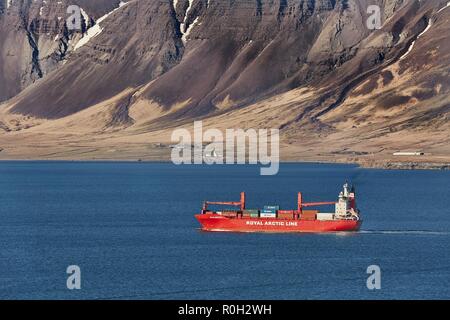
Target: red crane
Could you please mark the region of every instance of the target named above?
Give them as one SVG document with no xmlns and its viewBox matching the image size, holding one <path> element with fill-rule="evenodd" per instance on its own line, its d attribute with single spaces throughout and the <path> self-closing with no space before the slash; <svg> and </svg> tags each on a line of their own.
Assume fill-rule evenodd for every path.
<svg viewBox="0 0 450 320">
<path fill-rule="evenodd" d="M 298 194 L 298 212 L 301 212 L 303 207 L 310 207 L 326 205 L 333 205 L 337 202 L 334 201 L 324 202 L 315 202 L 303 203 L 302 198 L 302 194 L 300 191 Z"/>
<path fill-rule="evenodd" d="M 245 209 L 245 192 L 241 192 L 241 197 L 239 202 L 233 202 L 215 201 L 204 201 L 202 210 L 207 211 L 208 205 L 220 205 L 239 206 L 241 211 Z"/>
</svg>

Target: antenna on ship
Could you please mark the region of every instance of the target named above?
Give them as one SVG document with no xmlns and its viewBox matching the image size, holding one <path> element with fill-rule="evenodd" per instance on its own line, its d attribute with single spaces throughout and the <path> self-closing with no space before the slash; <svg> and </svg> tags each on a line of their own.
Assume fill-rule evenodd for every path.
<svg viewBox="0 0 450 320">
<path fill-rule="evenodd" d="M 347 180 L 343 186 L 343 193 L 344 197 L 348 197 L 349 195 L 349 189 L 348 191 L 349 185 L 348 183 Z"/>
</svg>

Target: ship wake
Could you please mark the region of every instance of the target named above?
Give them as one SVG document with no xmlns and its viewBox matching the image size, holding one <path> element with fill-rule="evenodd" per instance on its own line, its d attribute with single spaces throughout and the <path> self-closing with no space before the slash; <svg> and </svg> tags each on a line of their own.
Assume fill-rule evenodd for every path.
<svg viewBox="0 0 450 320">
<path fill-rule="evenodd" d="M 441 231 L 421 230 L 362 230 L 358 233 L 365 234 L 382 234 L 407 235 L 450 235 L 450 231 Z"/>
</svg>

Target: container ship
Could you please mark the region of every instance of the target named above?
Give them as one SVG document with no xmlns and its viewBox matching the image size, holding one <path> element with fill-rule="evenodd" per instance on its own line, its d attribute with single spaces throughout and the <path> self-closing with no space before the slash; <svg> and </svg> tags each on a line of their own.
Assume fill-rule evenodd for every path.
<svg viewBox="0 0 450 320">
<path fill-rule="evenodd" d="M 201 225 L 203 231 L 232 232 L 269 232 L 273 233 L 300 232 L 320 233 L 329 232 L 358 231 L 362 223 L 360 213 L 356 206 L 356 202 L 355 187 L 351 187 L 346 183 L 340 193 L 337 201 L 321 202 L 303 202 L 302 192 L 298 192 L 297 205 L 297 209 L 293 210 L 281 210 L 278 205 L 267 205 L 262 209 L 246 209 L 246 201 L 245 192 L 241 192 L 241 196 L 240 201 L 233 202 L 215 201 L 204 201 L 201 213 L 195 216 Z M 239 207 L 235 210 L 212 211 L 207 208 L 211 205 L 215 205 Z M 327 205 L 334 205 L 335 211 L 330 213 L 317 210 L 310 210 L 313 208 Z"/>
</svg>

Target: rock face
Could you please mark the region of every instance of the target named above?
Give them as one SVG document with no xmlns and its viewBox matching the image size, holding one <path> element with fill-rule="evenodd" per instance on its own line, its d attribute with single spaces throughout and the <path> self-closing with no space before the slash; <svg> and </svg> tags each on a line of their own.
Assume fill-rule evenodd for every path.
<svg viewBox="0 0 450 320">
<path fill-rule="evenodd" d="M 49 0 L 0 0 L 0 80 L 4 84 L 0 89 L 0 101 L 6 100 L 14 96 L 28 86 L 57 68 L 72 50 L 71 42 L 76 42 L 87 29 L 93 26 L 93 20 L 109 12 L 119 6 L 120 1 L 100 0 L 93 1 L 87 0 L 77 0 L 73 1 L 63 0 L 59 1 Z M 81 19 L 81 30 L 68 30 L 66 20 L 69 16 L 67 9 L 70 5 L 77 5 L 84 10 Z"/>
<path fill-rule="evenodd" d="M 0 16 L 0 78 L 2 85 L 0 89 L 0 101 L 8 99 L 16 95 L 22 90 L 55 69 L 58 63 L 65 59 L 69 46 L 69 41 L 72 35 L 65 26 L 65 21 L 67 1 L 45 1 L 41 0 L 33 1 L 17 0 L 11 1 L 5 0 L 2 4 Z M 82 32 L 86 30 L 89 21 L 83 21 Z"/>
<path fill-rule="evenodd" d="M 66 58 L 66 54 L 70 51 L 71 56 L 58 71 L 53 73 L 25 92 L 13 111 L 40 117 L 51 118 L 60 118 L 79 111 L 85 108 L 109 98 L 128 87 L 137 87 L 160 75 L 179 62 L 183 48 L 177 29 L 177 21 L 172 13 L 173 9 L 169 2 L 149 1 L 134 1 L 111 13 L 107 20 L 100 24 L 100 30 L 106 30 L 81 47 L 74 46 L 70 49 L 70 39 L 77 37 L 64 30 L 65 25 L 57 26 L 52 30 L 45 30 L 46 35 L 41 42 L 55 37 L 54 33 L 65 35 L 58 45 L 55 40 L 53 47 L 58 47 L 52 53 L 51 62 L 57 62 Z M 42 59 L 32 59 L 31 65 L 37 70 L 33 74 L 25 71 L 25 75 L 31 75 L 33 79 L 44 76 Z M 52 64 L 47 62 L 45 71 L 49 72 L 53 70 Z M 64 50 L 59 50 L 61 42 Z M 37 94 L 46 91 L 46 95 Z"/>
<path fill-rule="evenodd" d="M 96 0 L 59 1 L 27 0 L 0 1 L 0 101 L 10 100 L 4 105 L 7 113 L 45 119 L 60 119 L 73 115 L 114 97 L 124 94 L 115 105 L 114 118 L 129 119 L 118 123 L 131 126 L 143 121 L 147 131 L 202 118 L 213 118 L 229 112 L 242 112 L 249 107 L 294 90 L 308 90 L 304 100 L 291 101 L 287 115 L 271 116 L 271 124 L 281 128 L 287 137 L 295 136 L 302 130 L 324 134 L 366 126 L 370 132 L 396 132 L 413 128 L 443 125 L 447 119 L 450 87 L 448 71 L 449 59 L 448 22 L 450 11 L 445 0 L 355 0 L 132 0 L 125 4 L 120 1 Z M 84 9 L 82 30 L 68 30 L 66 22 L 68 4 L 77 4 Z M 382 26 L 378 31 L 367 28 L 368 9 L 373 4 L 380 8 Z M 394 122 L 383 128 L 383 117 L 393 117 L 400 112 L 406 117 Z M 140 110 L 151 104 L 159 116 L 148 116 L 154 109 Z M 428 103 L 434 108 L 418 110 Z"/>
</svg>

